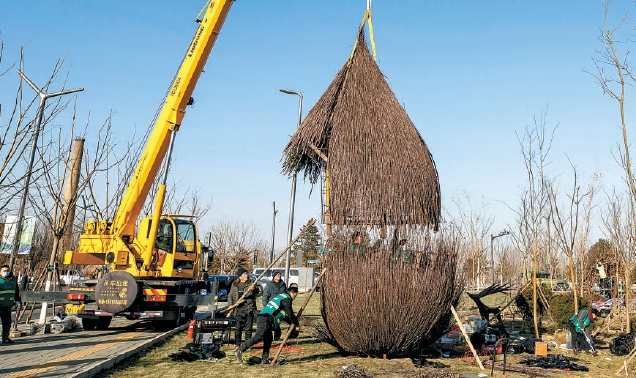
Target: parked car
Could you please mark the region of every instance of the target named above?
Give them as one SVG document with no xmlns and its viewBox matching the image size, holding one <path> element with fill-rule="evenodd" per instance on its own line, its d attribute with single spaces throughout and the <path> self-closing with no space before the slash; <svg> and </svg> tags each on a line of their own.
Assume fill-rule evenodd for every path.
<svg viewBox="0 0 636 378">
<path fill-rule="evenodd" d="M 267 270 L 261 279 L 261 281 L 266 280 L 271 281 L 272 277 L 275 272 L 280 272 L 283 279 L 286 283 L 289 283 L 285 279 L 285 269 L 283 268 L 272 268 L 268 270 Z M 257 277 L 261 275 L 265 270 L 265 268 L 255 268 L 252 273 L 253 276 Z M 289 275 L 292 275 L 291 271 Z"/>
<path fill-rule="evenodd" d="M 572 291 L 570 282 L 565 281 L 561 281 L 559 282 L 558 282 L 554 285 L 553 290 L 555 292 L 570 292 Z"/>
<path fill-rule="evenodd" d="M 218 296 L 218 300 L 222 302 L 227 302 L 227 296 L 229 293 L 231 283 L 239 277 L 236 275 L 212 275 L 207 278 L 208 286 L 210 289 L 213 281 L 218 281 L 218 290 L 217 294 Z"/>
<path fill-rule="evenodd" d="M 319 292 L 321 291 L 322 283 L 322 278 L 321 280 L 316 287 L 316 289 L 315 291 Z M 314 284 L 318 279 L 320 275 L 320 273 L 319 272 L 315 272 L 314 275 Z"/>
<path fill-rule="evenodd" d="M 294 283 L 298 285 L 300 290 L 307 290 L 312 287 L 315 279 L 315 271 L 313 267 L 305 267 L 295 268 L 293 267 L 289 269 L 289 280 L 285 275 L 285 268 L 272 268 L 265 272 L 262 278 L 271 281 L 274 272 L 280 272 L 283 280 L 287 285 Z M 264 272 L 267 268 L 255 268 L 252 273 L 258 276 Z"/>
<path fill-rule="evenodd" d="M 226 302 L 230 289 L 231 284 L 239 277 L 236 275 L 212 275 L 207 278 L 208 286 L 210 289 L 212 281 L 218 281 L 218 300 L 222 302 Z M 261 279 L 257 285 L 259 292 L 258 296 L 262 295 L 263 290 L 266 284 L 271 281 L 267 280 Z M 254 281 L 258 276 L 251 274 L 247 275 Z"/>
<path fill-rule="evenodd" d="M 256 285 L 258 289 L 258 293 L 257 296 L 262 296 L 264 289 L 265 288 L 267 284 L 271 283 L 271 279 L 261 278 Z M 258 275 L 249 273 L 248 275 L 251 280 L 254 281 L 258 278 Z"/>
</svg>

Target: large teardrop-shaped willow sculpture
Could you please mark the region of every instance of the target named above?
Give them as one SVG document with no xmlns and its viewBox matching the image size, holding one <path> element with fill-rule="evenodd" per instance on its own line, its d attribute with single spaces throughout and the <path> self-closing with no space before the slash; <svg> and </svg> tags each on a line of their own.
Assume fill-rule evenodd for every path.
<svg viewBox="0 0 636 378">
<path fill-rule="evenodd" d="M 451 305 L 457 302 L 462 287 L 456 280 L 457 253 L 455 240 L 432 232 L 438 230 L 441 217 L 441 198 L 437 171 L 431 154 L 423 139 L 396 98 L 372 57 L 364 40 L 364 33 L 360 31 L 354 52 L 291 138 L 285 150 L 283 172 L 292 175 L 301 172 L 314 184 L 324 176 L 329 176 L 327 195 L 329 210 L 328 221 L 335 231 L 326 244 L 331 251 L 323 254 L 322 263 L 327 269 L 322 293 L 321 310 L 325 327 L 317 334 L 346 352 L 360 355 L 397 356 L 409 354 L 417 347 L 441 336 L 448 325 L 451 315 Z M 409 259 L 399 254 L 399 239 L 407 239 L 410 247 Z"/>
</svg>

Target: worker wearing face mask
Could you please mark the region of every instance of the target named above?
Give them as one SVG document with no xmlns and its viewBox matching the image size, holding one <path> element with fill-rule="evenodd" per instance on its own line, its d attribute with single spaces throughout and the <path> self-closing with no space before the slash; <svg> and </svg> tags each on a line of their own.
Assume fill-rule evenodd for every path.
<svg viewBox="0 0 636 378">
<path fill-rule="evenodd" d="M 11 317 L 12 307 L 15 305 L 20 306 L 20 296 L 16 278 L 11 273 L 9 265 L 3 265 L 0 269 L 0 317 L 2 324 L 2 344 L 10 344 L 14 342 L 9 338 L 11 325 Z"/>
</svg>

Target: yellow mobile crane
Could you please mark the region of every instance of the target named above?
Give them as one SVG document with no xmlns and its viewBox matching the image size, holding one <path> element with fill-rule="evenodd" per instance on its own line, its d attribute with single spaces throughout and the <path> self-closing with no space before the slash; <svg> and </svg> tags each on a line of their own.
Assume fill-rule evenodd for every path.
<svg viewBox="0 0 636 378">
<path fill-rule="evenodd" d="M 107 329 L 113 315 L 122 315 L 132 319 L 145 315 L 177 324 L 193 315 L 197 305 L 213 303 L 214 296 L 200 296 L 200 291 L 206 288 L 206 282 L 202 278 L 202 263 L 207 266 L 198 237 L 197 229 L 192 216 L 174 215 L 162 215 L 166 177 L 159 186 L 152 217 L 142 219 L 136 227 L 144 202 L 164 160 L 169 163 L 175 135 L 181 124 L 187 106 L 193 102 L 191 96 L 229 10 L 234 0 L 207 0 L 202 17 L 196 19 L 199 25 L 165 99 L 163 106 L 113 221 L 88 221 L 76 249 L 65 253 L 64 264 L 105 265 L 109 272 L 99 279 L 94 286 L 71 287 L 65 298 L 52 298 L 57 294 L 33 293 L 30 299 L 45 301 L 53 300 L 67 302 L 66 308 L 68 313 L 74 313 L 81 317 L 85 329 Z"/>
</svg>

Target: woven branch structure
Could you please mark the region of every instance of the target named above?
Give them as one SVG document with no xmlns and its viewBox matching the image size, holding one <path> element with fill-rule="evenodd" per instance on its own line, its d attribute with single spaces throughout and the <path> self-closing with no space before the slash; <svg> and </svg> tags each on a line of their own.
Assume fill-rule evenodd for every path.
<svg viewBox="0 0 636 378">
<path fill-rule="evenodd" d="M 411 251 L 407 259 L 397 255 L 391 249 L 371 247 L 359 249 L 356 245 L 350 243 L 334 242 L 340 238 L 332 238 L 332 250 L 323 256 L 323 267 L 327 268 L 322 294 L 321 311 L 325 325 L 335 345 L 347 352 L 365 356 L 400 356 L 409 354 L 418 347 L 436 340 L 445 332 L 451 317 L 450 305 L 456 303 L 461 292 L 461 285 L 456 279 L 456 243 L 451 239 L 445 239 L 440 235 L 437 240 L 428 244 L 430 249 L 422 251 Z"/>
<path fill-rule="evenodd" d="M 329 173 L 331 186 L 329 192 L 332 224 L 339 225 L 353 224 L 382 225 L 415 224 L 437 226 L 440 219 L 441 205 L 439 181 L 434 161 L 424 141 L 405 111 L 398 102 L 371 55 L 361 32 L 352 57 L 343 67 L 293 135 L 285 149 L 283 172 L 292 175 L 295 171 L 304 172 L 304 176 L 313 183 L 317 182 L 325 171 Z M 326 163 L 313 148 L 320 150 L 329 159 Z"/>
<path fill-rule="evenodd" d="M 440 338 L 451 320 L 451 305 L 458 301 L 462 285 L 456 278 L 457 244 L 454 238 L 445 238 L 438 230 L 441 210 L 440 187 L 435 164 L 426 144 L 389 87 L 368 49 L 361 28 L 354 52 L 291 138 L 284 152 L 283 172 L 288 174 L 301 173 L 313 184 L 328 174 L 330 223 L 334 232 L 327 242 L 328 252 L 323 253 L 322 264 L 327 270 L 322 288 L 321 310 L 325 327 L 319 334 L 346 353 L 376 356 L 398 356 L 407 355 L 423 344 Z M 410 250 L 397 248 L 401 239 L 407 239 Z"/>
</svg>

